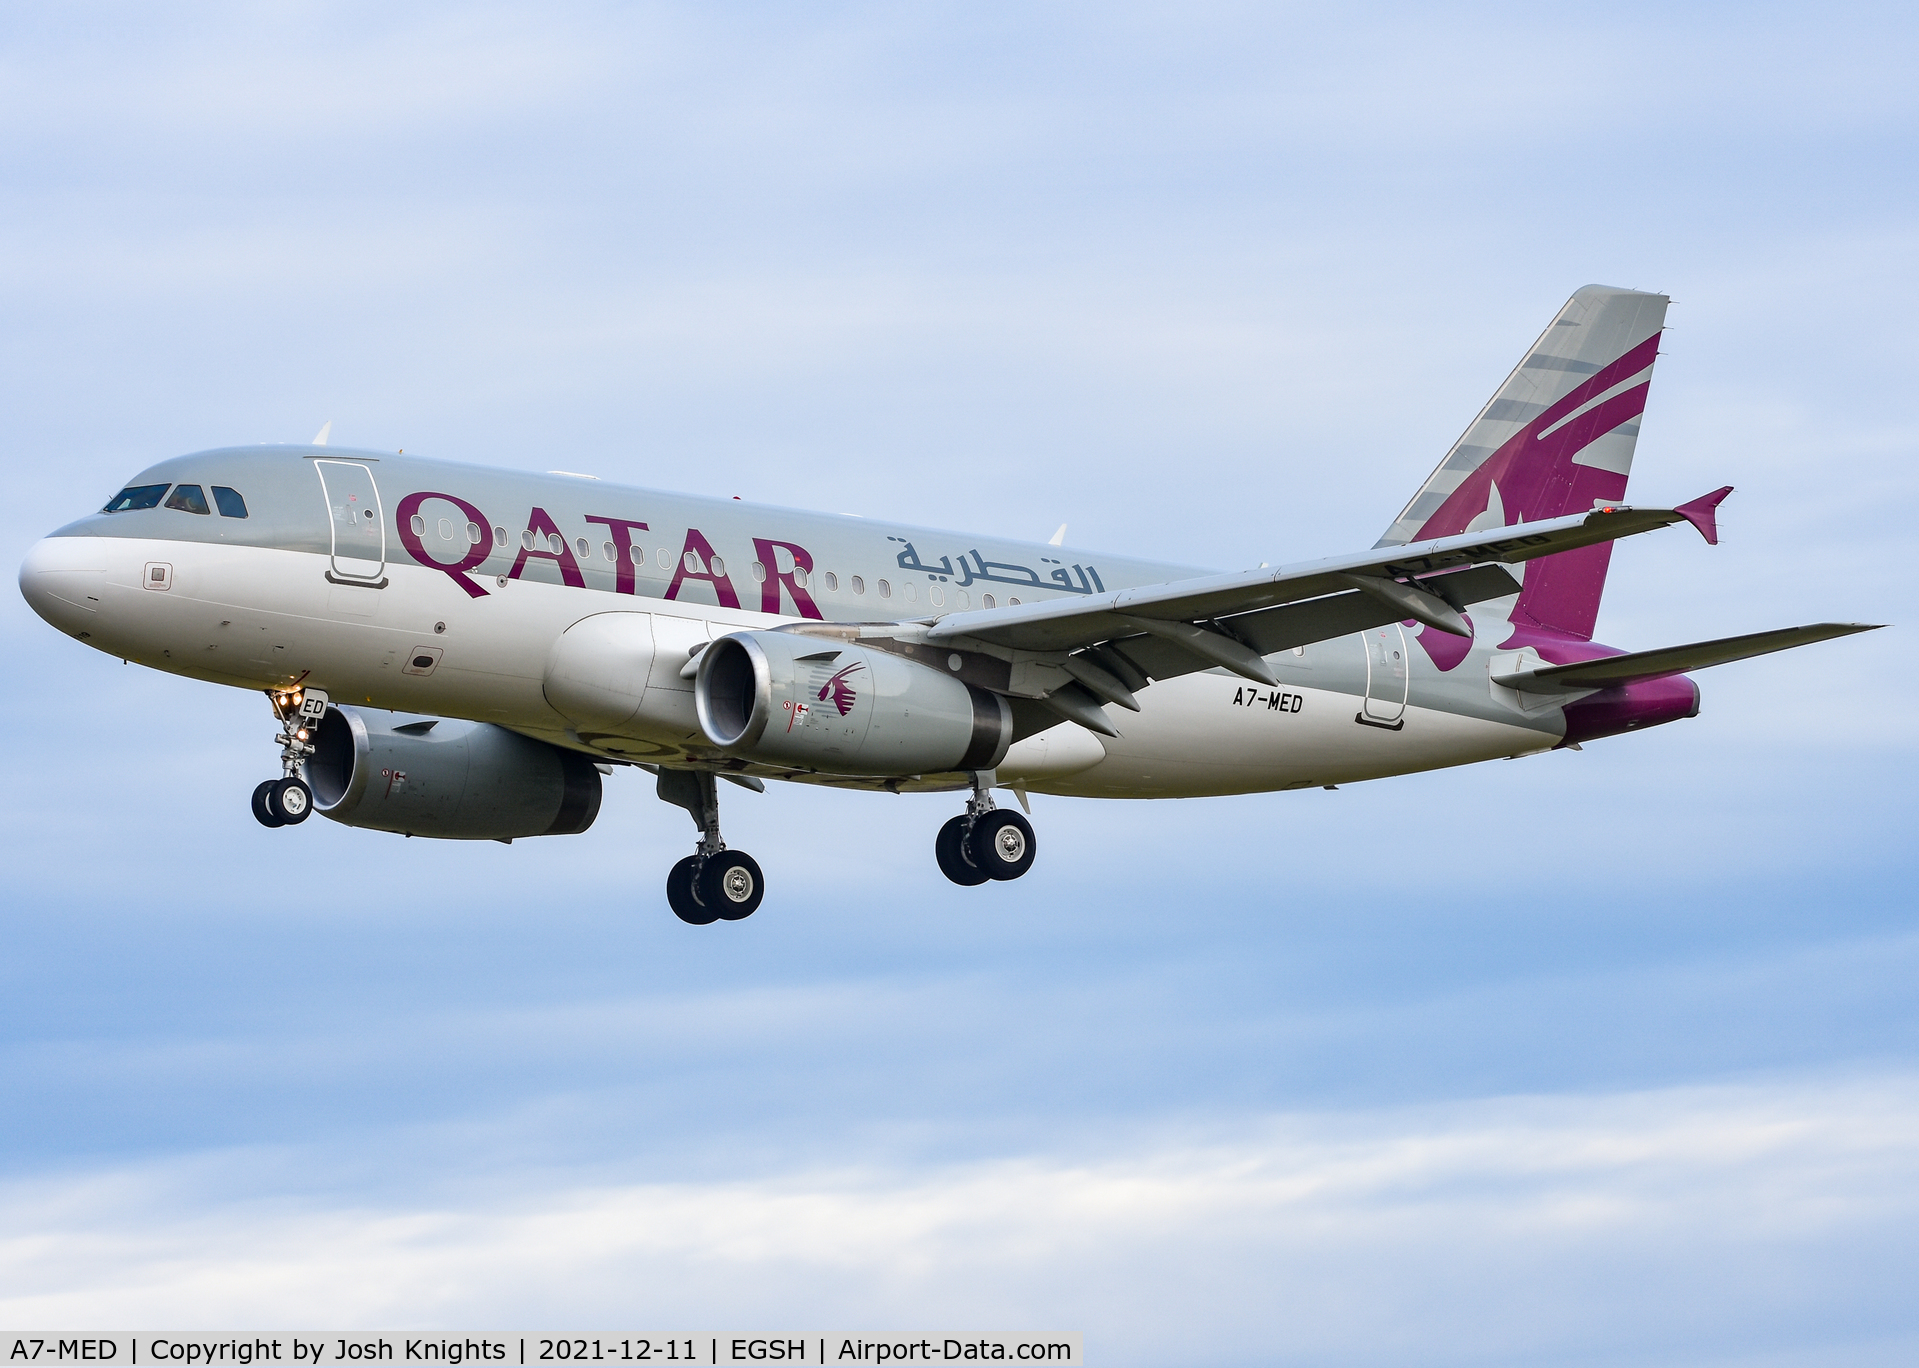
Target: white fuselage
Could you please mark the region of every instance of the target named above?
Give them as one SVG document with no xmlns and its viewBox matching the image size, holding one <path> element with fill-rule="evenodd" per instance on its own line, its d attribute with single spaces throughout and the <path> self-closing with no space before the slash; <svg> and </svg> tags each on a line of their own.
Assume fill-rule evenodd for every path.
<svg viewBox="0 0 1919 1368">
<path fill-rule="evenodd" d="M 732 631 L 777 626 L 792 617 L 651 597 L 646 591 L 614 601 L 566 585 L 497 577 L 484 598 L 472 597 L 441 571 L 390 560 L 379 590 L 329 576 L 330 557 L 312 551 L 121 536 L 62 535 L 39 542 L 21 570 L 22 589 L 41 616 L 97 649 L 156 669 L 237 687 L 265 690 L 302 682 L 324 687 L 336 702 L 489 722 L 608 759 L 667 763 L 705 747 L 684 668 L 692 648 Z M 1328 785 L 1544 750 L 1559 741 L 1554 722 L 1513 707 L 1511 722 L 1463 713 L 1425 696 L 1432 669 L 1408 633 L 1393 627 L 1376 647 L 1405 657 L 1368 696 L 1369 634 L 1344 637 L 1268 658 L 1283 688 L 1261 688 L 1221 669 L 1186 675 L 1144 689 L 1139 714 L 1108 707 L 1119 737 L 1101 737 L 1067 722 L 1015 743 L 999 770 L 1000 781 L 1046 792 L 1094 797 L 1198 796 Z M 606 612 L 645 616 L 651 647 L 639 713 L 615 735 L 588 738 L 548 700 L 548 661 L 563 634 L 582 619 Z M 825 619 L 870 619 L 873 607 L 817 586 L 814 594 Z M 1447 681 L 1456 690 L 1471 671 L 1491 702 L 1487 651 L 1475 649 Z M 873 782 L 768 769 L 766 777 L 868 786 Z M 956 776 L 927 776 L 907 787 L 958 788 Z M 1383 703 L 1386 726 L 1361 720 Z"/>
</svg>

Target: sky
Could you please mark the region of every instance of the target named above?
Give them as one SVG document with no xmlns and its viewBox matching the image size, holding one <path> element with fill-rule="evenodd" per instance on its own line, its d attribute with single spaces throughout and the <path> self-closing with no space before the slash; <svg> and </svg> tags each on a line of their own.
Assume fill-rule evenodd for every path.
<svg viewBox="0 0 1919 1368">
<path fill-rule="evenodd" d="M 0 546 L 11 562 L 158 458 L 238 442 L 333 442 L 1026 537 L 1231 570 L 1369 547 L 1568 295 L 1592 281 L 1672 295 L 1632 496 L 1667 505 L 1731 483 L 1719 547 L 1670 531 L 1619 547 L 1597 637 L 1630 650 L 1831 619 L 1892 629 L 1702 673 L 1699 718 L 1570 752 L 1311 792 L 1159 803 L 1033 799 L 1039 861 L 1019 883 L 962 891 L 937 875 L 930 845 L 952 797 L 727 792 L 726 833 L 767 869 L 767 904 L 747 923 L 688 929 L 664 908 L 664 869 L 691 848 L 691 824 L 623 774 L 589 833 L 507 845 L 419 842 L 320 822 L 265 831 L 246 799 L 277 767 L 264 700 L 101 657 L 0 597 L 0 1324 L 45 1327 L 1080 1331 L 1095 1364 L 1908 1364 L 1919 1351 L 1919 926 L 1914 897 L 1915 652 L 1904 569 L 1914 552 L 1919 15 L 1897 5 L 671 5 L 77 4 L 0 12 L 0 455 L 13 495 Z"/>
</svg>

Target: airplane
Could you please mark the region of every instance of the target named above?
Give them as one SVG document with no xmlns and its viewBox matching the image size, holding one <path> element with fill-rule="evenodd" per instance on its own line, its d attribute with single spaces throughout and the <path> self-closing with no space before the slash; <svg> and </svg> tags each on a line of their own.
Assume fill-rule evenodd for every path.
<svg viewBox="0 0 1919 1368">
<path fill-rule="evenodd" d="M 95 512 L 38 541 L 18 574 L 24 598 L 53 627 L 104 653 L 178 675 L 265 693 L 279 723 L 280 775 L 255 788 L 252 812 L 268 828 L 298 825 L 314 810 L 344 825 L 424 837 L 503 840 L 585 832 L 599 813 L 604 775 L 636 767 L 694 821 L 697 845 L 666 877 L 668 906 L 691 925 L 743 920 L 761 906 L 766 880 L 757 862 L 721 839 L 718 781 L 764 792 L 765 780 L 967 795 L 933 841 L 939 870 L 963 887 L 1020 878 L 1037 854 L 1027 795 L 1168 798 L 1315 788 L 1571 747 L 1697 715 L 1700 694 L 1688 671 L 1863 631 L 1874 624 L 1824 623 L 1630 653 L 1591 640 L 1615 540 L 1685 523 L 1716 545 L 1716 511 L 1730 486 L 1667 509 L 1623 502 L 1669 299 L 1661 294 L 1591 285 L 1575 292 L 1371 549 L 1229 573 L 1065 547 L 1062 530 L 1044 545 L 618 485 L 567 472 L 520 473 L 327 443 L 204 450 L 151 465 Z"/>
</svg>

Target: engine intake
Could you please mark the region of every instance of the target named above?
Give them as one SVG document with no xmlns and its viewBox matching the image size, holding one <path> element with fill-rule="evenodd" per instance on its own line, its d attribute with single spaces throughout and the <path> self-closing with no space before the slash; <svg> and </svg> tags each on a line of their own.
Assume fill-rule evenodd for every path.
<svg viewBox="0 0 1919 1368">
<path fill-rule="evenodd" d="M 702 731 L 712 744 L 742 759 L 821 772 L 894 777 L 994 768 L 1006 753 L 1014 735 L 1011 709 L 1001 696 L 966 684 L 940 670 L 868 647 L 779 631 L 744 631 L 720 638 L 702 653 L 693 695 Z"/>
<path fill-rule="evenodd" d="M 319 723 L 305 771 L 318 813 L 346 825 L 436 838 L 512 840 L 516 837 L 585 832 L 596 818 L 602 798 L 601 776 L 588 758 L 491 724 L 433 719 L 391 720 L 331 706 Z"/>
</svg>

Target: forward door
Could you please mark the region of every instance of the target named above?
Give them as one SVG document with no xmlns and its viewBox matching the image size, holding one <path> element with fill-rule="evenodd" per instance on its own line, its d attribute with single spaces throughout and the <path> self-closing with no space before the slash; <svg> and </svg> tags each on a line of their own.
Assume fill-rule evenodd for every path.
<svg viewBox="0 0 1919 1368">
<path fill-rule="evenodd" d="M 330 521 L 332 577 L 358 584 L 381 581 L 384 571 L 384 514 L 370 466 L 356 462 L 326 459 L 313 461 L 322 485 Z"/>
</svg>

